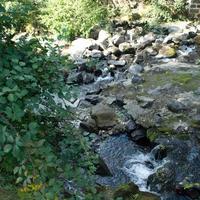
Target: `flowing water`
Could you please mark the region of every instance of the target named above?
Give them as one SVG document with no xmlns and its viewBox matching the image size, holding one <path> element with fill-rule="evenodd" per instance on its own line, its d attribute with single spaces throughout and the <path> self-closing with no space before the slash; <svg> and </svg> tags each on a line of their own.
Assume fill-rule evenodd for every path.
<svg viewBox="0 0 200 200">
<path fill-rule="evenodd" d="M 106 140 L 100 145 L 99 152 L 100 156 L 104 161 L 113 175 L 113 177 L 103 177 L 97 181 L 105 185 L 115 186 L 129 181 L 134 182 L 138 186 L 141 191 L 149 191 L 147 184 L 148 177 L 152 174 L 156 172 L 158 168 L 162 166 L 167 161 L 156 161 L 154 155 L 154 150 L 150 151 L 139 146 L 133 142 L 125 135 L 115 137 L 111 137 Z"/>
</svg>

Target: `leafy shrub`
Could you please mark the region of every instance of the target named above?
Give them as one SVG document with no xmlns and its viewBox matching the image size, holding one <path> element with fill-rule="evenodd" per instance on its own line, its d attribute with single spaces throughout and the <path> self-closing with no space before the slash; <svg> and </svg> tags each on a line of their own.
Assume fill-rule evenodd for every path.
<svg viewBox="0 0 200 200">
<path fill-rule="evenodd" d="M 51 32 L 58 35 L 68 39 L 72 39 L 77 36 L 84 35 L 82 36 L 87 36 L 94 25 L 105 22 L 107 17 L 107 9 L 103 6 L 100 4 L 98 0 L 73 0 L 75 1 L 67 0 L 48 0 L 46 4 L 46 8 L 42 10 L 44 14 L 42 17 L 42 22 L 48 27 Z"/>
<path fill-rule="evenodd" d="M 44 1 L 38 0 L 33 1 L 31 0 L 17 0 L 7 1 L 3 0 L 4 2 L 4 6 L 12 21 L 11 23 L 14 28 L 15 26 L 15 34 L 17 30 L 17 32 L 24 31 L 31 31 L 40 30 L 40 32 L 43 28 L 42 24 L 40 22 L 41 11 L 41 7 L 44 5 Z"/>
<path fill-rule="evenodd" d="M 148 12 L 148 17 L 152 18 L 158 21 L 172 21 L 186 18 L 187 14 L 186 8 L 187 10 L 186 1 L 187 0 L 151 0 L 150 2 L 151 6 L 149 11 Z"/>
<path fill-rule="evenodd" d="M 78 132 L 70 123 L 71 119 L 70 109 L 62 104 L 55 102 L 55 98 L 70 98 L 71 89 L 64 84 L 64 78 L 62 72 L 63 67 L 67 67 L 66 59 L 59 56 L 57 48 L 52 48 L 43 40 L 39 41 L 38 39 L 22 40 L 17 43 L 10 40 L 10 36 L 6 37 L 8 33 L 7 29 L 14 29 L 12 22 L 12 13 L 8 13 L 0 3 L 0 37 L 0 54 L 1 58 L 0 63 L 0 159 L 0 174 L 1 184 L 14 184 L 21 188 L 21 193 L 31 193 L 31 199 L 56 199 L 63 187 L 64 180 L 69 180 L 80 188 L 87 188 L 88 196 L 94 192 L 90 187 L 90 177 L 94 170 L 93 162 L 95 158 L 89 148 L 85 141 Z M 77 196 L 82 194 L 78 190 Z M 26 200 L 29 198 L 25 196 Z"/>
</svg>

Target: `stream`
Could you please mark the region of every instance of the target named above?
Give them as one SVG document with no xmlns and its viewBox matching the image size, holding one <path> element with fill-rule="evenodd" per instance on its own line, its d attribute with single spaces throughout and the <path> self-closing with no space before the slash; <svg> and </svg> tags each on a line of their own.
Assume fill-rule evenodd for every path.
<svg viewBox="0 0 200 200">
<path fill-rule="evenodd" d="M 154 194 L 163 200 L 200 200 L 200 194 L 200 79 L 200 67 L 197 63 L 200 51 L 200 29 L 188 23 L 183 26 L 177 25 L 176 31 L 174 31 L 175 24 L 160 27 L 159 31 L 144 32 L 142 23 L 132 23 L 127 27 L 120 23 L 113 28 L 112 34 L 102 30 L 98 33 L 98 38 L 91 38 L 87 39 L 81 38 L 76 39 L 67 51 L 76 65 L 75 69 L 71 70 L 67 78 L 67 83 L 76 85 L 79 90 L 79 97 L 69 102 L 59 102 L 76 109 L 78 124 L 83 131 L 83 135 L 87 138 L 92 138 L 92 143 L 102 162 L 108 174 L 96 174 L 96 183 L 101 186 L 107 186 L 114 188 L 131 182 L 136 185 L 140 191 Z"/>
</svg>

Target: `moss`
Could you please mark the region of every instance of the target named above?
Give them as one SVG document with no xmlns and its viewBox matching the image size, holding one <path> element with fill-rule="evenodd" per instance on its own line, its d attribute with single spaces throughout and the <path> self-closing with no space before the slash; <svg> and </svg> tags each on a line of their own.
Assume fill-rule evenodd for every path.
<svg viewBox="0 0 200 200">
<path fill-rule="evenodd" d="M 188 84 L 192 79 L 192 74 L 180 74 L 174 77 L 172 77 L 174 82 L 177 83 L 184 84 Z"/>
<path fill-rule="evenodd" d="M 150 76 L 147 72 L 147 74 L 144 74 L 145 83 L 143 85 L 144 89 L 146 90 L 160 86 L 162 87 L 163 86 L 169 83 L 171 83 L 185 90 L 186 91 L 191 91 L 195 90 L 199 87 L 200 81 L 200 72 L 195 74 L 190 73 L 188 72 L 174 73 L 171 71 L 167 70 L 167 71 L 159 73 L 152 73 Z"/>
<path fill-rule="evenodd" d="M 122 186 L 118 187 L 114 192 L 114 196 L 113 194 L 114 199 L 116 199 L 120 197 L 124 199 L 125 200 L 129 200 L 131 196 L 138 193 L 138 186 L 134 185 L 136 184 L 130 183 L 128 184 L 120 185 Z"/>
<path fill-rule="evenodd" d="M 196 182 L 198 183 L 184 183 L 184 189 L 190 189 L 194 187 L 200 187 L 200 182 Z"/>
<path fill-rule="evenodd" d="M 152 142 L 153 142 L 158 138 L 159 134 L 158 130 L 151 128 L 152 129 L 148 129 L 147 132 L 147 138 Z"/>
<path fill-rule="evenodd" d="M 170 46 L 165 46 L 161 48 L 159 52 L 159 54 L 160 54 L 166 57 L 171 58 L 176 56 L 176 52 L 175 48 L 169 47 Z"/>
<path fill-rule="evenodd" d="M 188 133 L 179 133 L 181 134 L 177 134 L 175 137 L 181 140 L 186 140 L 190 139 L 190 137 Z"/>
<path fill-rule="evenodd" d="M 140 192 L 140 193 L 136 195 L 133 197 L 131 197 L 133 198 L 129 200 L 157 200 L 161 199 L 157 196 L 156 196 L 153 194 L 148 193 L 144 192 Z"/>
<path fill-rule="evenodd" d="M 139 191 L 138 186 L 137 186 L 133 183 L 126 183 L 128 184 L 124 184 L 115 189 L 113 189 L 109 187 L 99 187 L 98 186 L 97 191 L 103 193 L 103 195 L 102 200 L 138 200 L 159 200 L 160 198 L 150 193 L 142 192 Z"/>
</svg>

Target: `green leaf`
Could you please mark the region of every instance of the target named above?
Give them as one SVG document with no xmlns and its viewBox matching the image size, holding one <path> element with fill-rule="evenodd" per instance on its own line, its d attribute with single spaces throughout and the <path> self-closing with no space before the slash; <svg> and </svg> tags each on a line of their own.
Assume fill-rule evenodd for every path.
<svg viewBox="0 0 200 200">
<path fill-rule="evenodd" d="M 37 131 L 38 125 L 36 122 L 32 122 L 29 124 L 29 128 L 31 132 L 33 132 Z"/>
<path fill-rule="evenodd" d="M 22 66 L 26 66 L 26 63 L 24 62 L 19 62 L 19 65 Z"/>
<path fill-rule="evenodd" d="M 3 87 L 2 92 L 4 93 L 12 91 L 13 90 L 8 87 Z"/>
<path fill-rule="evenodd" d="M 19 170 L 19 167 L 15 167 L 13 171 L 15 173 L 13 174 L 17 174 Z"/>
<path fill-rule="evenodd" d="M 7 140 L 9 143 L 13 143 L 14 141 L 14 139 L 12 135 L 9 135 L 7 136 Z"/>
<path fill-rule="evenodd" d="M 6 136 L 6 127 L 4 127 L 1 129 L 0 138 L 0 144 L 3 145 L 5 143 L 6 139 L 5 134 Z"/>
<path fill-rule="evenodd" d="M 16 185 L 17 184 L 23 181 L 23 178 L 22 177 L 18 177 L 16 181 Z"/>
<path fill-rule="evenodd" d="M 20 61 L 16 58 L 13 58 L 12 61 L 12 62 L 16 64 Z"/>
<path fill-rule="evenodd" d="M 8 144 L 4 146 L 4 149 L 3 149 L 5 153 L 9 153 L 12 149 L 12 145 L 10 144 Z"/>
<path fill-rule="evenodd" d="M 38 69 L 39 65 L 36 63 L 35 62 L 32 66 L 33 69 Z"/>
<path fill-rule="evenodd" d="M 15 101 L 15 97 L 14 94 L 10 94 L 8 95 L 8 99 L 10 102 L 14 102 Z"/>
<path fill-rule="evenodd" d="M 16 158 L 20 160 L 21 158 L 21 153 L 23 152 L 21 152 L 19 147 L 16 145 L 14 145 L 12 153 L 12 155 Z"/>
</svg>

